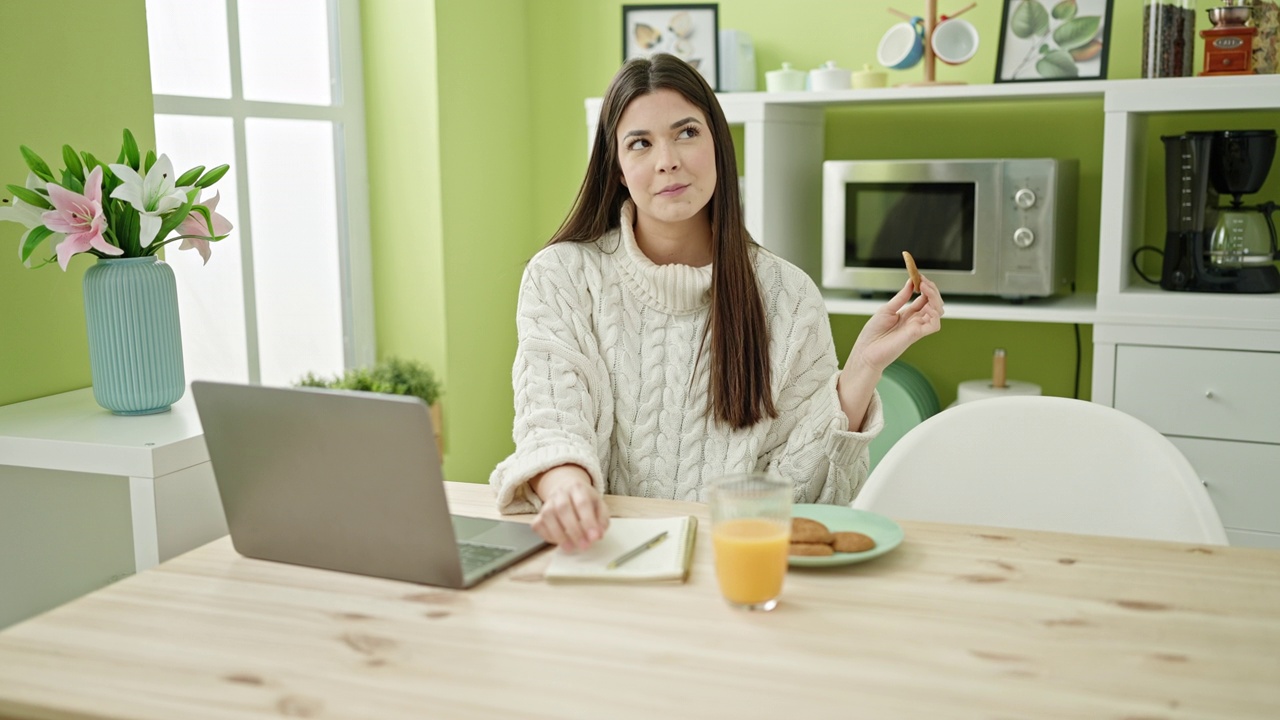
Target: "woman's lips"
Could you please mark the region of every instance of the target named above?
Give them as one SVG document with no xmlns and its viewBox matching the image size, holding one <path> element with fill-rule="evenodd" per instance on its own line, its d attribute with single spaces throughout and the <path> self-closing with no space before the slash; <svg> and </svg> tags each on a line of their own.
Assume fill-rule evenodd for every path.
<svg viewBox="0 0 1280 720">
<path fill-rule="evenodd" d="M 663 196 L 673 196 L 682 193 L 690 185 L 686 184 L 674 184 L 666 187 L 659 191 L 658 195 Z"/>
</svg>

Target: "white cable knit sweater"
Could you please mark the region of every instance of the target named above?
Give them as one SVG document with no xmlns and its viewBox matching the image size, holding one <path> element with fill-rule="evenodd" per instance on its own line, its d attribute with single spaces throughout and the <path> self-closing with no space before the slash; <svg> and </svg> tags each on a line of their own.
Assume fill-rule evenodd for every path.
<svg viewBox="0 0 1280 720">
<path fill-rule="evenodd" d="M 850 432 L 835 389 L 839 368 L 823 298 L 809 276 L 766 250 L 753 255 L 770 328 L 771 387 L 779 417 L 736 431 L 711 419 L 707 411 L 709 373 L 706 355 L 695 366 L 709 311 L 710 266 L 655 265 L 637 248 L 631 203 L 623 209 L 621 228 L 592 243 L 561 243 L 544 248 L 528 264 L 521 284 L 517 313 L 518 347 L 513 369 L 515 397 L 514 453 L 496 467 L 490 478 L 503 513 L 536 512 L 542 504 L 526 483 L 538 474 L 564 463 L 585 467 L 597 489 L 613 494 L 704 501 L 708 481 L 725 473 L 769 469 L 793 480 L 796 502 L 849 504 L 868 473 L 867 446 L 884 426 L 879 396 L 873 396 L 863 432 Z"/>
</svg>

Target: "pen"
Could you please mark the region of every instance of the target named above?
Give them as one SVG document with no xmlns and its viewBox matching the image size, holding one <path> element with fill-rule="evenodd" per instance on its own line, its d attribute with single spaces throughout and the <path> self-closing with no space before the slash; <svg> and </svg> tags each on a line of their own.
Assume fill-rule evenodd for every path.
<svg viewBox="0 0 1280 720">
<path fill-rule="evenodd" d="M 607 569 L 614 569 L 661 543 L 668 535 L 668 531 L 663 531 L 648 541 L 616 558 L 607 565 Z"/>
</svg>

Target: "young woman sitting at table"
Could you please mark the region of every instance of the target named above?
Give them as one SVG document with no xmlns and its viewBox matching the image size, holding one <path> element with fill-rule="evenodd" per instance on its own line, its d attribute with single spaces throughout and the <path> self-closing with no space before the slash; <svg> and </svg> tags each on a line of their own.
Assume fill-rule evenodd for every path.
<svg viewBox="0 0 1280 720">
<path fill-rule="evenodd" d="M 868 445 L 884 426 L 876 386 L 884 369 L 915 341 L 939 330 L 944 303 L 935 284 L 923 278 L 914 302 L 911 280 L 868 320 L 840 369 L 823 298 L 806 273 L 755 243 L 746 230 L 741 212 L 735 154 L 729 128 L 713 90 L 695 69 L 672 55 L 630 61 L 616 74 L 605 95 L 586 174 L 570 215 L 548 243 L 527 265 L 520 288 L 517 315 L 518 347 L 513 367 L 515 452 L 497 466 L 490 478 L 503 513 L 537 512 L 533 527 L 549 542 L 583 549 L 602 536 L 610 521 L 602 493 L 703 501 L 709 480 L 733 472 L 769 470 L 793 480 L 796 502 L 849 504 L 868 473 Z"/>
</svg>

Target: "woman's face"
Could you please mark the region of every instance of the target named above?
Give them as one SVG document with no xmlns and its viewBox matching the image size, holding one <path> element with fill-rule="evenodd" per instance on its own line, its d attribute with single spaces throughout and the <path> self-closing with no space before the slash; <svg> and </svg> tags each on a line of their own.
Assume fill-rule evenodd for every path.
<svg viewBox="0 0 1280 720">
<path fill-rule="evenodd" d="M 714 142 L 704 114 L 675 90 L 662 89 L 635 98 L 623 112 L 618 125 L 616 141 L 623 183 L 628 189 L 637 209 L 637 224 L 654 225 L 679 225 L 699 216 L 707 207 L 716 187 L 717 179 Z"/>
</svg>

